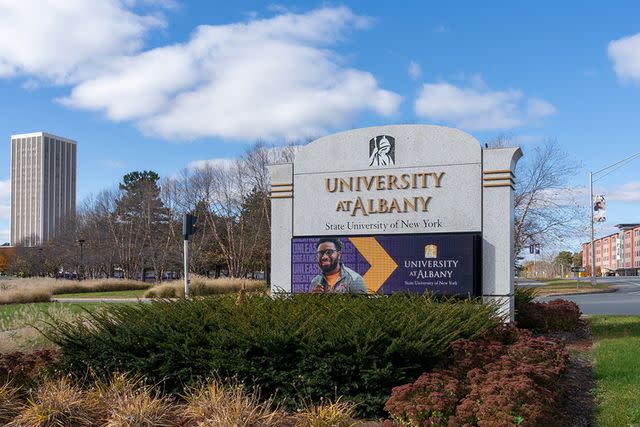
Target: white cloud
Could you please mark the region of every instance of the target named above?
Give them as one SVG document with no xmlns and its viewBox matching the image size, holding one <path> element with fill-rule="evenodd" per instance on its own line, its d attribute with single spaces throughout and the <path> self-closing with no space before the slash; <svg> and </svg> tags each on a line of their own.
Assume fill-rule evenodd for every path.
<svg viewBox="0 0 640 427">
<path fill-rule="evenodd" d="M 137 6 L 177 8 L 174 0 L 70 0 L 62 2 L 42 2 L 35 0 L 26 0 L 0 5 L 0 77 L 25 77 L 24 87 L 31 90 L 50 83 L 70 86 L 70 93 L 57 101 L 68 107 L 99 112 L 114 121 L 131 121 L 146 134 L 180 140 L 207 137 L 221 137 L 232 139 L 296 140 L 319 135 L 352 122 L 359 113 L 370 112 L 386 116 L 397 113 L 401 96 L 381 88 L 372 73 L 345 66 L 344 61 L 331 47 L 341 41 L 349 30 L 366 28 L 372 24 L 371 19 L 356 15 L 344 7 L 318 9 L 302 15 L 284 11 L 275 17 L 225 25 L 204 25 L 197 28 L 186 42 L 143 50 L 144 37 L 153 29 L 166 26 L 160 14 L 141 15 L 132 10 Z"/>
<path fill-rule="evenodd" d="M 131 5 L 118 0 L 73 0 L 55 1 L 21 0 L 0 3 L 0 77 L 19 75 L 33 76 L 59 84 L 74 82 L 93 74 L 109 63 L 110 59 L 118 55 L 136 52 L 142 47 L 143 36 L 151 29 L 164 26 L 163 20 L 157 16 L 139 16 L 126 8 Z"/>
<path fill-rule="evenodd" d="M 553 114 L 556 112 L 556 108 L 551 104 L 543 100 L 536 98 L 530 98 L 527 102 L 527 116 L 532 119 L 536 119 L 545 117 Z"/>
<path fill-rule="evenodd" d="M 446 82 L 428 84 L 424 84 L 421 92 L 415 104 L 416 115 L 434 120 L 452 123 L 456 126 L 470 130 L 486 130 L 509 129 L 521 126 L 528 122 L 542 118 L 554 113 L 556 108 L 546 101 L 536 98 L 526 98 L 520 90 L 491 91 L 484 83 L 480 77 L 475 77 L 472 81 L 472 87 L 459 87 Z"/>
<path fill-rule="evenodd" d="M 187 169 L 193 170 L 196 169 L 203 169 L 209 166 L 209 167 L 218 168 L 216 167 L 228 168 L 232 166 L 236 161 L 238 159 L 230 158 L 216 158 L 218 159 L 196 160 L 191 162 L 187 165 Z"/>
<path fill-rule="evenodd" d="M 0 229 L 0 243 L 10 242 L 10 230 L 8 229 Z"/>
<path fill-rule="evenodd" d="M 605 192 L 605 196 L 608 201 L 618 201 L 632 203 L 640 203 L 640 182 L 630 182 L 623 185 L 619 188 L 607 194 Z"/>
<path fill-rule="evenodd" d="M 640 33 L 634 35 L 611 41 L 608 46 L 608 54 L 613 63 L 615 71 L 619 78 L 634 80 L 640 83 Z"/>
<path fill-rule="evenodd" d="M 272 18 L 218 26 L 202 25 L 195 30 L 189 41 L 110 59 L 99 72 L 75 85 L 69 95 L 58 100 L 66 106 L 102 112 L 110 119 L 116 121 L 133 121 L 144 133 L 171 139 L 192 139 L 200 137 L 222 137 L 232 139 L 294 140 L 318 135 L 351 122 L 357 114 L 367 111 L 389 116 L 397 111 L 401 97 L 395 93 L 381 89 L 373 75 L 367 72 L 343 66 L 341 57 L 327 47 L 340 41 L 350 28 L 366 28 L 370 23 L 369 19 L 355 15 L 347 7 L 318 9 L 305 14 L 286 13 Z"/>
<path fill-rule="evenodd" d="M 411 61 L 408 68 L 408 72 L 410 77 L 414 80 L 415 80 L 419 79 L 422 75 L 422 70 L 420 66 L 420 65 L 413 61 Z"/>
</svg>

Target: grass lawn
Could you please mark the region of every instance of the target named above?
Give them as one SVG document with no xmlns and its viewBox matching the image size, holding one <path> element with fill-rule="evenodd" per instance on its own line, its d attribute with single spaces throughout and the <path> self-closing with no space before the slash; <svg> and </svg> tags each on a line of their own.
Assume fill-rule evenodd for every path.
<svg viewBox="0 0 640 427">
<path fill-rule="evenodd" d="M 613 288 L 608 284 L 599 283 L 594 287 L 591 286 L 588 280 L 581 280 L 579 286 L 577 280 L 556 280 L 547 282 L 543 285 L 535 287 L 536 291 L 536 296 L 542 296 L 560 294 L 573 294 L 597 292 L 605 292 L 610 290 Z"/>
<path fill-rule="evenodd" d="M 108 299 L 111 298 L 115 299 L 122 298 L 142 298 L 146 290 L 144 289 L 137 290 L 114 291 L 106 292 L 98 292 L 78 293 L 62 294 L 54 295 L 53 298 L 104 298 Z"/>
<path fill-rule="evenodd" d="M 42 313 L 43 315 L 48 312 L 53 308 L 58 308 L 67 310 L 74 314 L 79 314 L 85 309 L 91 310 L 105 303 L 60 303 L 54 302 L 56 303 L 41 303 L 19 304 L 0 305 L 0 323 L 5 323 L 14 320 L 16 316 L 20 316 L 26 311 L 34 313 Z"/>
<path fill-rule="evenodd" d="M 599 426 L 607 427 L 636 425 L 640 425 L 640 316 L 590 316 L 589 320 L 592 326 L 595 343 L 593 349 L 594 368 L 597 381 L 598 412 L 597 417 Z"/>
<path fill-rule="evenodd" d="M 42 322 L 48 320 L 51 316 L 63 320 L 70 321 L 84 314 L 84 309 L 93 311 L 105 306 L 105 303 L 29 303 L 27 304 L 16 304 L 0 305 L 0 353 L 7 353 L 17 351 L 29 352 L 39 348 L 50 348 L 54 346 L 34 327 L 48 327 Z"/>
</svg>

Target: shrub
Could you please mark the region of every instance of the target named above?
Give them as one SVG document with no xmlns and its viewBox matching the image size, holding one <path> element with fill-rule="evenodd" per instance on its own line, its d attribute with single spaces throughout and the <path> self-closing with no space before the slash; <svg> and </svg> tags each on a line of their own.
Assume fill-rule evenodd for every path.
<svg viewBox="0 0 640 427">
<path fill-rule="evenodd" d="M 190 281 L 190 296 L 201 296 L 227 294 L 240 292 L 242 290 L 249 292 L 263 292 L 267 290 L 266 282 L 262 281 L 248 279 L 234 278 L 227 278 L 211 279 L 197 276 Z M 184 297 L 184 283 L 181 281 L 173 281 L 155 286 L 147 291 L 143 296 L 149 298 L 179 298 Z"/>
<path fill-rule="evenodd" d="M 515 285 L 515 289 L 514 294 L 515 307 L 517 312 L 519 307 L 523 305 L 531 302 L 535 299 L 536 291 L 535 287 L 524 287 Z"/>
<path fill-rule="evenodd" d="M 173 301 L 162 300 L 150 304 L 114 305 L 84 321 L 68 322 L 56 321 L 49 338 L 61 347 L 65 369 L 81 376 L 89 369 L 104 378 L 117 371 L 140 373 L 163 385 L 168 391 L 180 392 L 185 385 L 192 385 L 214 374 L 222 378 L 236 378 L 250 386 L 256 384 L 268 396 L 277 394 L 277 402 L 289 409 L 299 408 L 299 395 L 317 403 L 321 397 L 342 396 L 345 401 L 358 403 L 356 415 L 378 416 L 392 387 L 411 381 L 446 357 L 449 346 L 455 339 L 475 337 L 499 323 L 494 307 L 468 300 L 436 302 L 425 296 L 358 297 L 346 295 L 300 295 L 276 299 L 248 294 L 240 303 L 233 296 Z"/>
<path fill-rule="evenodd" d="M 519 327 L 541 333 L 565 331 L 572 331 L 576 329 L 579 323 L 581 313 L 577 304 L 571 301 L 556 299 L 547 303 L 539 302 L 531 302 L 521 305 L 516 313 L 516 322 Z"/>
<path fill-rule="evenodd" d="M 461 340 L 454 343 L 452 360 L 448 369 L 423 374 L 415 382 L 394 388 L 385 408 L 398 423 L 414 426 L 483 425 L 499 426 L 508 425 L 549 426 L 557 423 L 555 418 L 563 393 L 558 380 L 567 369 L 568 354 L 559 344 L 532 337 L 529 331 L 519 330 L 511 326 L 503 326 L 477 340 Z"/>
</svg>

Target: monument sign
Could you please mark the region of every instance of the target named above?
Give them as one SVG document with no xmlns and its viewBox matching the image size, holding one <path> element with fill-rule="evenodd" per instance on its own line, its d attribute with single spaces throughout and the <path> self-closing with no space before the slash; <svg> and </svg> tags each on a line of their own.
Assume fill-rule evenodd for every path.
<svg viewBox="0 0 640 427">
<path fill-rule="evenodd" d="M 271 166 L 272 228 L 272 291 L 277 292 L 311 292 L 313 279 L 321 273 L 317 252 L 319 240 L 330 236 L 337 240 L 342 264 L 361 276 L 368 292 L 386 294 L 400 292 L 482 296 L 497 301 L 513 315 L 513 171 L 521 153 L 519 148 L 482 149 L 477 140 L 462 131 L 445 127 L 421 125 L 401 125 L 357 129 L 321 138 L 300 149 L 293 163 Z"/>
</svg>

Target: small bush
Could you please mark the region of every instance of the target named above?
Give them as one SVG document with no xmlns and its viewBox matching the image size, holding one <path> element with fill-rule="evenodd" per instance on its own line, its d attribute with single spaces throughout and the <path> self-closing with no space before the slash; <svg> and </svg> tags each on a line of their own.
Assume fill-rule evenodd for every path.
<svg viewBox="0 0 640 427">
<path fill-rule="evenodd" d="M 426 296 L 357 297 L 346 295 L 300 295 L 276 299 L 248 294 L 241 300 L 228 296 L 194 300 L 156 301 L 150 304 L 114 305 L 86 320 L 73 322 L 56 321 L 48 337 L 61 347 L 65 369 L 82 377 L 88 369 L 105 379 L 118 370 L 149 376 L 151 381 L 162 382 L 169 392 L 182 392 L 185 385 L 193 385 L 214 374 L 222 378 L 237 378 L 250 387 L 255 384 L 268 396 L 276 394 L 277 402 L 287 409 L 300 409 L 300 395 L 315 403 L 328 396 L 342 396 L 344 401 L 357 403 L 356 416 L 379 416 L 392 387 L 414 380 L 420 373 L 432 368 L 446 357 L 450 344 L 461 338 L 472 338 L 499 324 L 494 307 L 469 300 L 437 302 Z"/>
<path fill-rule="evenodd" d="M 577 304 L 571 301 L 556 299 L 547 303 L 539 302 L 531 302 L 521 305 L 516 313 L 516 322 L 519 327 L 527 329 L 540 333 L 565 331 L 569 332 L 575 330 L 579 323 L 581 313 Z"/>
<path fill-rule="evenodd" d="M 568 354 L 559 344 L 532 337 L 530 332 L 505 325 L 477 340 L 460 340 L 453 344 L 452 362 L 447 369 L 421 375 L 416 382 L 394 388 L 384 408 L 392 415 L 393 419 L 403 425 L 420 426 L 472 425 L 497 425 L 550 426 L 558 424 L 555 416 L 564 393 L 559 384 L 559 378 L 567 370 Z"/>
<path fill-rule="evenodd" d="M 531 302 L 535 299 L 536 291 L 535 287 L 529 287 L 515 286 L 514 297 L 516 312 L 520 306 Z"/>
<path fill-rule="evenodd" d="M 256 280 L 236 278 L 232 278 L 210 279 L 198 276 L 190 281 L 190 296 L 200 296 L 217 295 L 235 293 L 242 291 L 251 292 L 263 292 L 267 290 L 266 282 Z M 180 298 L 184 297 L 184 283 L 181 281 L 172 281 L 164 284 L 157 285 L 145 292 L 144 297 L 149 298 Z"/>
</svg>

